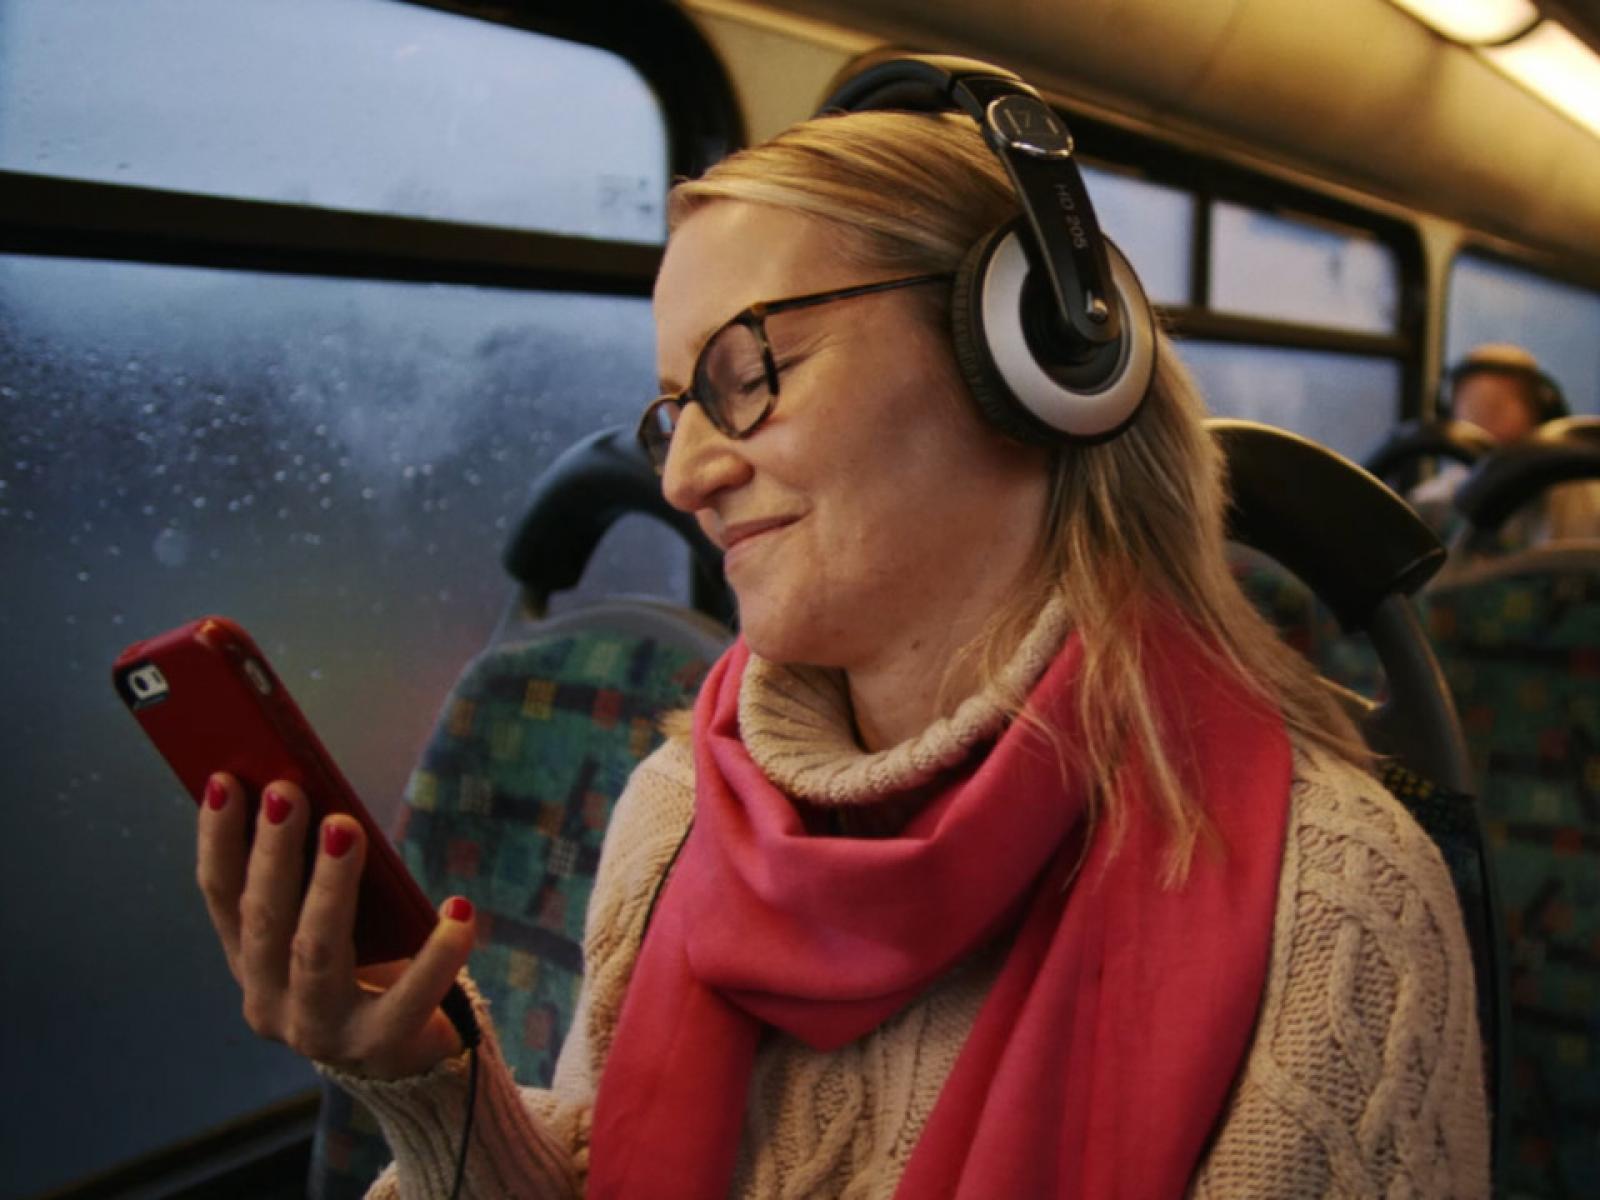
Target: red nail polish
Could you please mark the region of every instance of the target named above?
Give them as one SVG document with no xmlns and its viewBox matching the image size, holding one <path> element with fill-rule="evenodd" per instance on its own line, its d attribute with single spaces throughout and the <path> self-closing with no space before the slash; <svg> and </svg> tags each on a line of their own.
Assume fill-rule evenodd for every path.
<svg viewBox="0 0 1600 1200">
<path fill-rule="evenodd" d="M 268 821 L 273 824 L 282 824 L 289 816 L 293 807 L 291 801 L 281 793 L 274 789 L 270 789 L 263 795 L 263 803 Z"/>
<path fill-rule="evenodd" d="M 324 826 L 323 833 L 324 850 L 331 858 L 342 858 L 355 842 L 355 832 L 349 827 L 342 824 L 330 824 Z"/>
<path fill-rule="evenodd" d="M 471 902 L 464 897 L 456 896 L 447 901 L 444 908 L 445 917 L 460 922 L 466 922 L 472 919 L 474 910 Z"/>
<path fill-rule="evenodd" d="M 204 793 L 204 801 L 207 807 L 213 811 L 219 811 L 226 806 L 228 798 L 227 788 L 216 778 L 211 778 L 207 783 Z"/>
</svg>

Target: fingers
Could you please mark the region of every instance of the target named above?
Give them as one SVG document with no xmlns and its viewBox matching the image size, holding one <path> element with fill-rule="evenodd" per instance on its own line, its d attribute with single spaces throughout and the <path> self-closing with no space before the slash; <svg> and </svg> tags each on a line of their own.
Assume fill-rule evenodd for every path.
<svg viewBox="0 0 1600 1200">
<path fill-rule="evenodd" d="M 262 795 L 239 908 L 239 970 L 248 1009 L 273 1010 L 287 986 L 290 945 L 298 919 L 305 866 L 306 838 L 309 806 L 302 790 L 290 783 L 278 781 L 268 785 Z M 259 1020 L 270 1022 L 274 1016 L 268 1011 L 246 1013 L 254 1028 Z"/>
<path fill-rule="evenodd" d="M 245 833 L 247 808 L 241 787 L 232 776 L 218 772 L 209 779 L 199 808 L 196 877 L 211 920 L 218 933 L 231 970 L 238 977 L 237 961 L 239 950 L 239 904 L 246 873 L 247 850 Z"/>
<path fill-rule="evenodd" d="M 363 1041 L 374 1047 L 406 1038 L 414 1043 L 410 1053 L 419 1055 L 426 1063 L 408 1062 L 406 1072 L 422 1068 L 459 1050 L 459 1042 L 436 1010 L 468 959 L 476 941 L 472 905 L 462 897 L 453 897 L 441 907 L 441 919 L 422 949 L 388 989 L 365 1005 Z M 371 1065 L 386 1074 L 399 1072 L 375 1062 Z"/>
<path fill-rule="evenodd" d="M 416 958 L 385 973 L 381 994 L 357 984 L 354 936 L 360 881 L 369 849 L 359 823 L 347 815 L 330 815 L 319 829 L 310 881 L 302 890 L 310 804 L 294 784 L 276 781 L 264 791 L 249 845 L 249 807 L 239 781 L 220 773 L 209 782 L 199 817 L 197 874 L 207 907 L 244 995 L 245 1019 L 258 1034 L 284 1042 L 302 1054 L 393 1078 L 416 1073 L 459 1051 L 460 1041 L 438 1007 L 473 950 L 475 930 L 471 904 L 458 896 L 444 905 L 443 917 Z"/>
<path fill-rule="evenodd" d="M 360 881 L 366 854 L 365 840 L 359 823 L 349 816 L 335 815 L 324 820 L 319 837 L 319 851 L 290 945 L 286 1018 L 288 1042 L 304 1054 L 330 1061 L 341 1057 L 345 1051 L 337 1032 L 356 1000 L 354 933 Z"/>
</svg>

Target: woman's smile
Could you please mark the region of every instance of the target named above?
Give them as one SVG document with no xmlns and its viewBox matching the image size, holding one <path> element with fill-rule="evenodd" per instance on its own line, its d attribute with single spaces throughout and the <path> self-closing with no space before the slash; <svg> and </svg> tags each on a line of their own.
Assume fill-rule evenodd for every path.
<svg viewBox="0 0 1600 1200">
<path fill-rule="evenodd" d="M 770 535 L 787 528 L 800 518 L 794 517 L 778 517 L 742 522 L 726 527 L 722 532 L 719 539 L 723 546 L 725 555 L 724 568 L 729 569 L 732 563 L 747 555 L 751 549 L 770 540 Z"/>
</svg>

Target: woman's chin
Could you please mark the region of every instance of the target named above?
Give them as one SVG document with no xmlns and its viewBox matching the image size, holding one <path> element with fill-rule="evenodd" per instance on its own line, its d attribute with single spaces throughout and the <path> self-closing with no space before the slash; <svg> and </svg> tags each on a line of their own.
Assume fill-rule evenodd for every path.
<svg viewBox="0 0 1600 1200">
<path fill-rule="evenodd" d="M 740 632 L 752 652 L 764 660 L 776 663 L 827 666 L 838 665 L 839 639 L 819 636 L 815 622 L 796 620 L 794 614 L 777 611 L 755 599 L 747 602 L 741 598 L 739 606 Z"/>
</svg>

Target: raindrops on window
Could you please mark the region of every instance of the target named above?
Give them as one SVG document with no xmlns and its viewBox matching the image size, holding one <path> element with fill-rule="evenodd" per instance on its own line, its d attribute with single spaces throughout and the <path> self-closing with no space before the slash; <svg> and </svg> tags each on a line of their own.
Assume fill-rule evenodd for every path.
<svg viewBox="0 0 1600 1200">
<path fill-rule="evenodd" d="M 81 1083 L 57 1105 L 52 1085 L 66 1056 L 108 1062 L 157 1091 L 175 1076 L 192 1085 L 181 1098 L 150 1093 L 98 1118 L 93 1162 L 80 1153 L 34 1164 L 38 1192 L 311 1085 L 303 1063 L 242 1033 L 224 966 L 200 950 L 152 978 L 146 950 L 158 940 L 214 950 L 192 883 L 193 806 L 111 692 L 109 666 L 127 644 L 211 612 L 236 618 L 255 634 L 380 822 L 393 819 L 410 768 L 455 677 L 488 640 L 515 591 L 498 560 L 538 473 L 579 436 L 633 419 L 653 391 L 652 329 L 646 300 L 307 277 L 0 255 L 0 578 L 0 701 L 9 715 L 5 790 L 29 801 L 0 807 L 0 837 L 9 863 L 45 864 L 21 883 L 33 903 L 9 906 L 0 930 L 20 960 L 51 962 L 47 980 L 17 971 L 0 984 L 5 1010 L 59 1013 L 32 1030 L 33 1050 L 8 1056 L 8 1072 L 32 1097 L 41 1129 L 78 1128 L 86 1118 Z M 660 535 L 621 560 L 603 557 L 584 584 L 602 591 L 687 592 L 687 556 Z M 161 1061 L 143 1061 L 145 1030 L 171 1018 L 174 1003 L 192 1008 L 183 1039 L 161 1039 Z M 107 978 L 118 981 L 115 1009 L 102 1006 Z M 97 997 L 81 1014 L 61 997 Z M 24 910 L 50 910 L 52 923 L 23 917 Z"/>
</svg>

